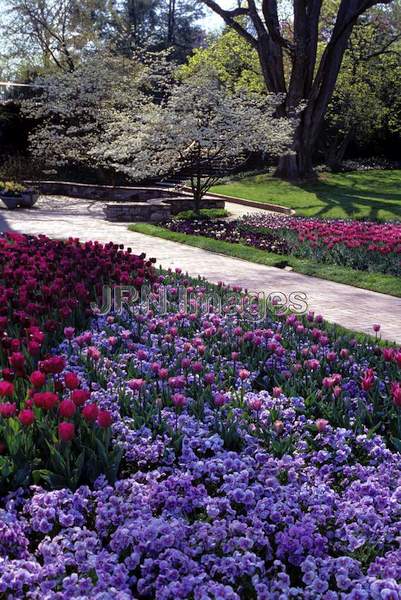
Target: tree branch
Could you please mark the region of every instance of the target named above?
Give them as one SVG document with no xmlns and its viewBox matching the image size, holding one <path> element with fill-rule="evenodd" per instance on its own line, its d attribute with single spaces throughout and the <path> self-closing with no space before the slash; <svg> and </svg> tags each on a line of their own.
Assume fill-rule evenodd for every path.
<svg viewBox="0 0 401 600">
<path fill-rule="evenodd" d="M 293 43 L 282 36 L 278 17 L 277 0 L 263 0 L 262 5 L 262 11 L 267 28 L 272 40 L 277 44 L 289 51 L 290 55 L 293 55 L 295 48 Z"/>
<path fill-rule="evenodd" d="M 246 8 L 239 8 L 232 10 L 226 10 L 221 7 L 218 3 L 213 0 L 203 0 L 204 4 L 205 4 L 225 21 L 225 23 L 231 27 L 238 33 L 242 36 L 255 48 L 258 46 L 257 39 L 253 36 L 239 23 L 235 19 L 235 17 L 249 15 L 249 10 Z"/>
</svg>

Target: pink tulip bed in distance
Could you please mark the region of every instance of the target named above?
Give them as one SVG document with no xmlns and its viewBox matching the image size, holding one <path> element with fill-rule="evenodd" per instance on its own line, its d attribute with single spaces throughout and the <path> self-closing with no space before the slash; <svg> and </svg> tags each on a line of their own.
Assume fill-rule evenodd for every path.
<svg viewBox="0 0 401 600">
<path fill-rule="evenodd" d="M 380 223 L 372 221 L 340 220 L 328 220 L 313 218 L 289 217 L 268 214 L 249 215 L 240 219 L 228 221 L 220 220 L 193 220 L 173 219 L 164 226 L 172 231 L 195 235 L 200 235 L 233 243 L 240 243 L 278 254 L 288 254 L 301 258 L 310 259 L 319 263 L 335 264 L 359 270 L 395 275 L 401 275 L 401 223 Z"/>
<path fill-rule="evenodd" d="M 0 340 L 2 371 L 0 389 L 0 598 L 121 600 L 135 599 L 242 600 L 320 599 L 325 600 L 400 600 L 401 592 L 401 349 L 380 344 L 378 324 L 372 338 L 358 339 L 326 324 L 321 316 L 310 312 L 303 316 L 271 310 L 263 320 L 249 320 L 239 308 L 222 313 L 201 310 L 209 290 L 228 296 L 232 290 L 174 272 L 161 273 L 138 249 L 130 251 L 113 244 L 84 243 L 10 234 L 0 237 Z M 94 317 L 89 304 L 99 298 L 103 284 L 141 287 L 145 282 L 152 290 L 147 314 L 135 309 Z M 186 286 L 195 299 L 189 312 L 179 311 L 178 286 Z M 169 309 L 162 314 L 158 310 L 161 289 L 168 291 Z"/>
</svg>

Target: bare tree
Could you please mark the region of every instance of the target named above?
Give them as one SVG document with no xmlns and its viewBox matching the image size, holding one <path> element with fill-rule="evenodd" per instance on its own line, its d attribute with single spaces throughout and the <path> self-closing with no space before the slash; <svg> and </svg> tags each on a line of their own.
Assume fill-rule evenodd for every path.
<svg viewBox="0 0 401 600">
<path fill-rule="evenodd" d="M 43 67 L 47 71 L 55 67 L 63 71 L 73 71 L 76 66 L 78 57 L 83 48 L 96 38 L 96 31 L 92 19 L 103 0 L 88 0 L 81 2 L 74 0 L 8 0 L 6 14 L 3 18 L 3 29 L 7 37 L 9 54 L 17 60 L 27 59 L 33 64 Z"/>
</svg>

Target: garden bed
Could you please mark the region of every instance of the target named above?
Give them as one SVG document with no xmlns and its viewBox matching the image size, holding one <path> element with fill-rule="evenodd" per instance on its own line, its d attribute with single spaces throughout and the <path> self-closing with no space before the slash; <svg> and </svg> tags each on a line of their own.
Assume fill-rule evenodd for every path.
<svg viewBox="0 0 401 600">
<path fill-rule="evenodd" d="M 240 243 L 281 255 L 292 255 L 298 258 L 311 260 L 317 263 L 333 264 L 358 270 L 401 276 L 401 223 L 386 223 L 380 224 L 369 221 L 358 222 L 352 221 L 327 220 L 290 217 L 278 217 L 274 214 L 249 215 L 237 220 L 228 222 L 216 220 L 173 220 L 166 223 L 165 227 L 173 232 L 204 236 L 233 243 Z"/>
<path fill-rule="evenodd" d="M 313 260 L 299 258 L 286 254 L 278 254 L 263 248 L 254 247 L 246 244 L 236 236 L 235 240 L 229 242 L 223 233 L 216 240 L 214 235 L 206 236 L 207 229 L 203 221 L 197 233 L 190 234 L 187 226 L 183 223 L 183 231 L 172 231 L 164 227 L 141 223 L 130 225 L 128 229 L 132 231 L 199 248 L 263 265 L 282 269 L 286 268 L 302 274 L 318 278 L 394 296 L 401 297 L 401 277 L 372 272 L 362 271 L 327 263 L 319 263 Z"/>
<path fill-rule="evenodd" d="M 9 234 L 0 240 L 0 278 L 3 312 L 1 319 L 0 446 L 1 507 L 0 534 L 0 594 L 6 598 L 77 598 L 236 599 L 292 597 L 322 599 L 397 598 L 401 592 L 400 522 L 401 518 L 401 349 L 381 345 L 378 338 L 357 340 L 352 336 L 325 326 L 322 316 L 309 313 L 304 317 L 269 309 L 267 317 L 255 322 L 255 315 L 237 309 L 242 296 L 225 285 L 215 286 L 174 273 L 156 273 L 150 261 L 112 244 L 65 242 Z M 89 305 L 101 283 L 139 286 L 147 281 L 151 287 L 148 308 L 90 318 Z M 187 314 L 179 310 L 178 286 L 189 287 L 194 299 Z M 227 311 L 206 312 L 206 294 L 218 292 Z M 167 292 L 168 310 L 160 311 L 161 293 Z"/>
</svg>

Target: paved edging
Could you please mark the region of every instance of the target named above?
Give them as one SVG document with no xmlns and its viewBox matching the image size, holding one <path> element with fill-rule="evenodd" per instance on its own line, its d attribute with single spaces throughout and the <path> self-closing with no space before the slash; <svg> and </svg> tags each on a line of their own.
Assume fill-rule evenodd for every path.
<svg viewBox="0 0 401 600">
<path fill-rule="evenodd" d="M 297 212 L 294 210 L 280 205 L 269 203 L 264 203 L 236 197 L 226 195 L 213 192 L 208 192 L 205 197 L 206 200 L 208 197 L 213 198 L 225 200 L 226 202 L 233 203 L 258 209 L 287 215 L 288 216 L 294 216 Z M 191 191 L 188 186 L 183 186 L 183 190 L 187 192 Z"/>
</svg>

